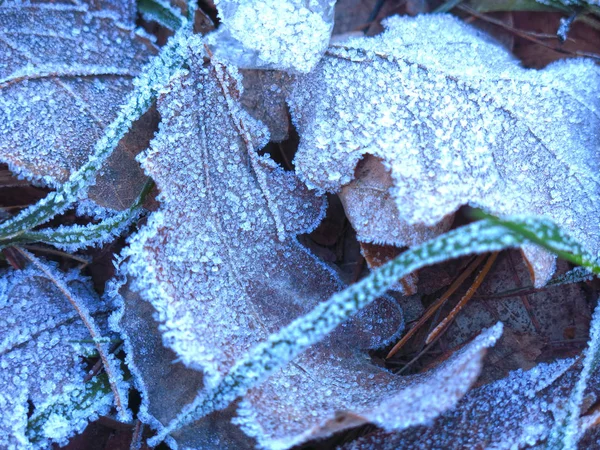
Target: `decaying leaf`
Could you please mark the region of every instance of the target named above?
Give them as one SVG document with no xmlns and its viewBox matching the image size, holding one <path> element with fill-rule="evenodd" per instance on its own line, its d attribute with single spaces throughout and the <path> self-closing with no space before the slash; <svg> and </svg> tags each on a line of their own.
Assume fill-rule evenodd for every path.
<svg viewBox="0 0 600 450">
<path fill-rule="evenodd" d="M 450 16 L 430 15 L 413 18 L 394 17 L 387 20 L 387 32 L 374 38 L 356 38 L 332 45 L 313 73 L 299 77 L 289 101 L 293 118 L 302 140 L 294 162 L 299 175 L 309 186 L 330 191 L 338 191 L 353 180 L 356 165 L 366 154 L 379 158 L 391 175 L 393 186 L 389 191 L 395 200 L 400 220 L 413 225 L 405 228 L 406 241 L 419 240 L 414 226 L 434 226 L 463 204 L 477 205 L 496 214 L 525 214 L 546 216 L 563 226 L 595 254 L 598 250 L 600 231 L 596 218 L 599 201 L 597 176 L 599 165 L 597 153 L 599 120 L 597 87 L 600 83 L 600 71 L 591 61 L 579 60 L 556 63 L 541 71 L 526 70 L 520 67 L 510 54 L 481 33 Z M 534 270 L 536 286 L 543 285 L 553 273 L 553 258 L 536 254 L 527 246 L 524 250 Z"/>
<path fill-rule="evenodd" d="M 2 388 L 0 395 L 0 447 L 10 449 L 33 448 L 47 448 L 52 441 L 64 445 L 70 437 L 84 429 L 89 421 L 110 410 L 114 399 L 112 392 L 90 392 L 85 382 L 86 371 L 83 357 L 94 351 L 94 345 L 86 328 L 74 308 L 54 284 L 33 266 L 19 271 L 12 270 L 3 272 L 0 279 L 0 381 Z M 63 280 L 101 324 L 105 327 L 107 317 L 111 310 L 111 304 L 100 301 L 87 281 L 74 271 L 64 275 Z M 55 406 L 65 404 L 61 410 Z M 36 423 L 35 427 L 30 427 L 28 423 Z"/>
<path fill-rule="evenodd" d="M 129 273 L 135 277 L 134 285 L 157 309 L 166 334 L 165 339 L 187 365 L 202 369 L 212 376 L 225 372 L 237 357 L 282 325 L 282 321 L 303 313 L 342 287 L 335 273 L 321 263 L 296 242 L 294 235 L 312 229 L 323 214 L 324 200 L 309 193 L 291 172 L 285 172 L 267 157 L 259 157 L 255 150 L 266 143 L 268 134 L 264 126 L 254 120 L 236 103 L 218 99 L 224 90 L 230 95 L 242 86 L 223 71 L 221 83 L 213 72 L 196 61 L 194 66 L 201 72 L 196 79 L 190 76 L 179 80 L 158 103 L 162 118 L 160 132 L 141 162 L 160 189 L 161 210 L 150 217 L 148 225 L 131 243 Z M 401 313 L 396 304 L 384 300 L 368 316 L 373 320 L 358 339 L 364 349 L 377 346 L 396 333 L 401 322 Z M 375 337 L 370 329 L 377 324 L 383 338 Z M 193 343 L 198 340 L 205 341 L 202 347 Z"/>
<path fill-rule="evenodd" d="M 118 299 L 121 308 L 111 319 L 112 327 L 122 333 L 127 356 L 127 364 L 133 375 L 135 386 L 142 395 L 142 402 L 138 415 L 138 419 L 159 431 L 176 416 L 185 405 L 191 402 L 203 385 L 203 376 L 201 372 L 185 367 L 178 359 L 176 353 L 162 345 L 162 335 L 157 324 L 153 319 L 154 308 L 128 287 L 114 284 L 111 289 L 120 289 L 120 292 L 110 293 L 111 297 Z M 250 439 L 231 423 L 235 407 L 216 413 L 207 420 L 197 422 L 180 430 L 166 440 L 171 447 L 192 448 L 249 449 L 255 447 Z"/>
<path fill-rule="evenodd" d="M 333 25 L 334 5 L 336 0 L 312 0 L 308 2 L 300 0 L 216 0 L 222 24 L 214 34 L 208 36 L 208 42 L 216 56 L 241 68 L 264 68 L 286 70 L 305 73 L 310 71 L 317 63 L 328 46 Z"/>
<path fill-rule="evenodd" d="M 357 233 L 357 240 L 366 243 L 388 245 L 398 247 L 413 246 L 431 239 L 449 229 L 452 223 L 452 216 L 447 216 L 435 225 L 431 226 L 417 224 L 412 226 L 403 219 L 399 212 L 395 199 L 392 194 L 394 183 L 389 172 L 379 159 L 367 154 L 364 159 L 358 163 L 355 172 L 354 179 L 342 187 L 339 193 L 347 216 Z"/>
<path fill-rule="evenodd" d="M 214 386 L 246 352 L 298 316 L 306 313 L 341 287 L 333 273 L 296 242 L 294 234 L 313 228 L 322 211 L 322 201 L 308 192 L 290 172 L 286 172 L 255 152 L 268 141 L 265 127 L 250 117 L 238 102 L 241 86 L 238 74 L 215 60 L 206 65 L 202 58 L 202 42 L 190 40 L 190 71 L 175 79 L 157 104 L 162 117 L 160 131 L 141 162 L 160 188 L 161 209 L 150 217 L 149 222 L 130 242 L 126 272 L 131 281 L 131 288 L 154 306 L 165 349 L 143 350 L 157 340 L 156 325 L 144 325 L 149 309 L 126 293 L 125 306 L 119 327 L 130 343 L 132 370 L 146 396 L 142 418 L 159 431 L 168 424 L 175 406 L 190 401 L 193 390 Z M 494 344 L 502 329 L 494 326 L 441 366 L 427 374 L 414 377 L 398 377 L 371 364 L 361 349 L 380 345 L 396 333 L 401 322 L 401 312 L 389 298 L 382 298 L 266 381 L 250 391 L 238 405 L 233 421 L 262 448 L 283 448 L 362 423 L 372 422 L 397 430 L 432 418 L 456 403 L 477 377 L 486 348 Z M 223 446 L 237 441 L 237 435 L 229 430 L 222 436 L 205 422 L 216 423 L 212 414 L 173 433 L 167 443 L 222 439 Z M 187 381 L 181 383 L 186 389 L 170 402 L 167 413 L 154 404 L 167 394 L 153 371 L 173 370 Z M 423 394 L 431 390 L 440 393 L 435 398 Z M 174 368 L 170 363 L 176 354 L 179 362 Z"/>
<path fill-rule="evenodd" d="M 156 49 L 151 42 L 134 31 L 135 1 L 101 2 L 92 0 L 55 6 L 54 2 L 36 3 L 28 6 L 3 3 L 0 7 L 0 113 L 0 131 L 4 137 L 0 143 L 0 160 L 8 164 L 14 173 L 50 186 L 56 186 L 67 180 L 70 174 L 86 162 L 103 130 L 116 116 L 119 108 L 132 86 L 131 82 Z M 123 140 L 107 164 L 90 196 L 97 204 L 114 209 L 127 209 L 138 194 L 145 180 L 143 173 L 134 160 L 135 156 L 151 138 L 157 116 L 151 112 L 141 119 L 135 132 Z M 106 2 L 113 8 L 99 10 Z"/>
<path fill-rule="evenodd" d="M 242 104 L 253 118 L 261 122 L 269 128 L 270 141 L 279 142 L 283 141 L 288 138 L 289 120 L 289 116 L 285 102 L 286 95 L 289 95 L 288 89 L 294 78 L 294 77 L 284 72 L 271 70 L 242 70 L 243 82 L 244 88 L 241 99 Z"/>
<path fill-rule="evenodd" d="M 415 427 L 400 433 L 377 432 L 343 447 L 343 450 L 429 449 L 495 448 L 500 449 L 528 448 L 541 444 L 541 448 L 575 449 L 580 438 L 598 419 L 598 412 L 593 412 L 587 416 L 582 416 L 600 399 L 598 363 L 598 345 L 600 318 L 597 309 L 592 322 L 589 345 L 582 363 L 577 359 L 558 360 L 552 363 L 542 363 L 528 371 L 516 370 L 504 378 L 471 391 L 458 403 L 455 409 L 435 419 L 431 426 Z"/>
</svg>

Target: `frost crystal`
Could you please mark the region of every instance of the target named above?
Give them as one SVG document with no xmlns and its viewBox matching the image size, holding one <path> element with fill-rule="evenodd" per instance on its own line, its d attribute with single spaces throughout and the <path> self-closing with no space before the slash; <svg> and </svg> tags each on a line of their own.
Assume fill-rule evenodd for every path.
<svg viewBox="0 0 600 450">
<path fill-rule="evenodd" d="M 394 182 L 389 192 L 395 201 L 400 220 L 415 225 L 435 225 L 463 204 L 478 205 L 496 214 L 528 214 L 549 217 L 562 226 L 594 253 L 599 249 L 600 226 L 595 218 L 600 200 L 598 185 L 599 103 L 596 89 L 600 82 L 600 71 L 591 61 L 577 60 L 556 63 L 541 71 L 523 69 L 506 51 L 481 33 L 450 16 L 430 15 L 414 18 L 388 18 L 386 33 L 373 38 L 356 38 L 332 45 L 314 71 L 299 78 L 289 100 L 292 116 L 302 137 L 295 164 L 300 177 L 313 187 L 336 192 L 353 180 L 356 165 L 366 154 L 379 158 Z M 525 252 L 532 265 L 537 286 L 544 284 L 553 273 L 553 258 L 526 247 Z M 390 244 L 401 245 L 409 242 L 409 229 Z M 364 201 L 363 209 L 372 208 L 372 203 Z"/>
<path fill-rule="evenodd" d="M 241 68 L 267 68 L 294 71 L 307 73 L 315 66 L 327 48 L 333 26 L 334 0 L 216 0 L 222 24 L 216 32 L 208 36 L 208 42 L 216 56 L 232 63 Z"/>
<path fill-rule="evenodd" d="M 560 414 L 568 401 L 570 390 L 577 381 L 577 365 L 573 366 L 574 360 L 562 360 L 549 364 L 541 364 L 527 372 L 520 370 L 513 372 L 506 378 L 473 390 L 458 403 L 455 409 L 439 417 L 428 427 L 416 427 L 400 433 L 389 434 L 380 432 L 360 439 L 343 447 L 343 450 L 391 450 L 400 449 L 415 450 L 425 448 L 435 450 L 474 448 L 512 449 L 525 448 L 541 443 L 548 438 L 555 416 Z M 594 396 L 597 399 L 599 389 L 595 388 Z M 557 448 L 545 446 L 541 448 Z"/>
<path fill-rule="evenodd" d="M 129 273 L 135 277 L 134 287 L 157 308 L 167 346 L 173 348 L 186 365 L 203 370 L 212 377 L 226 372 L 236 358 L 294 317 L 305 312 L 342 287 L 335 274 L 299 245 L 293 235 L 312 229 L 321 217 L 324 205 L 322 200 L 309 193 L 291 172 L 285 172 L 267 157 L 259 157 L 255 150 L 267 142 L 266 128 L 250 117 L 228 93 L 223 97 L 223 90 L 241 89 L 237 74 L 229 75 L 220 64 L 215 67 L 202 67 L 202 55 L 192 53 L 194 72 L 178 78 L 158 103 L 162 118 L 160 131 L 141 163 L 160 188 L 161 210 L 150 217 L 148 225 L 131 241 Z M 357 339 L 364 348 L 379 345 L 384 341 L 372 331 L 384 316 L 388 319 L 378 327 L 384 340 L 396 333 L 401 322 L 401 314 L 394 302 L 384 300 L 364 316 L 363 331 Z"/>
<path fill-rule="evenodd" d="M 111 391 L 91 394 L 84 380 L 86 374 L 82 357 L 95 349 L 92 343 L 82 343 L 90 339 L 89 333 L 73 307 L 55 285 L 42 275 L 37 269 L 31 267 L 23 270 L 3 272 L 0 282 L 0 382 L 2 389 L 0 396 L 0 447 L 4 449 L 45 448 L 52 442 L 63 444 L 74 434 L 83 430 L 89 420 L 107 412 L 114 401 Z M 64 281 L 99 322 L 105 326 L 110 305 L 99 300 L 87 281 L 73 271 L 63 276 Z M 33 415 L 28 419 L 28 401 L 33 405 Z"/>
<path fill-rule="evenodd" d="M 155 50 L 151 42 L 134 33 L 135 1 L 103 2 L 90 1 L 56 5 L 52 2 L 13 6 L 4 2 L 0 8 L 0 134 L 4 137 L 0 142 L 0 161 L 7 163 L 12 171 L 20 175 L 51 186 L 57 186 L 66 181 L 72 173 L 82 166 L 93 152 L 94 143 L 102 136 L 103 129 L 113 121 L 132 86 L 132 81 Z M 97 193 L 100 204 L 122 210 L 130 205 L 119 205 L 119 194 L 113 199 L 115 189 L 120 189 L 120 184 L 130 185 L 135 178 L 132 174 L 138 173 L 137 185 L 132 187 L 134 197 L 143 183 L 143 175 L 133 159 L 134 147 L 145 138 L 140 130 L 134 139 L 126 139 L 121 142 L 116 154 L 109 162 L 103 178 L 112 185 L 107 199 L 106 189 Z M 128 181 L 115 180 L 116 175 L 121 174 L 125 166 L 128 172 Z M 100 11 L 95 8 L 109 6 Z"/>
</svg>

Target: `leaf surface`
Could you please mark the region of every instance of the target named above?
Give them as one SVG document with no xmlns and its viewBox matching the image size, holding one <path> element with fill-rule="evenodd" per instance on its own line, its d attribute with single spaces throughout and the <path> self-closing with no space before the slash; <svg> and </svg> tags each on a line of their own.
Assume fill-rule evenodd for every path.
<svg viewBox="0 0 600 450">
<path fill-rule="evenodd" d="M 102 136 L 102 131 L 117 115 L 119 107 L 132 87 L 132 81 L 155 50 L 152 42 L 135 33 L 133 20 L 134 2 L 90 2 L 65 5 L 43 3 L 27 6 L 13 6 L 9 3 L 0 6 L 0 91 L 0 132 L 6 137 L 0 144 L 0 158 L 17 174 L 51 186 L 60 185 L 92 155 L 94 143 Z M 126 209 L 134 200 L 144 183 L 143 173 L 133 158 L 147 144 L 156 123 L 156 114 L 150 112 L 139 121 L 134 132 L 123 139 L 105 167 L 104 172 L 90 194 L 91 198 L 100 205 L 119 210 Z"/>
<path fill-rule="evenodd" d="M 85 381 L 86 372 L 83 358 L 95 349 L 93 343 L 85 344 L 90 338 L 89 332 L 68 300 L 51 281 L 35 268 L 31 267 L 20 271 L 3 271 L 0 280 L 0 368 L 0 382 L 3 388 L 0 394 L 0 447 L 5 448 L 45 448 L 54 442 L 64 445 L 71 436 L 85 428 L 88 421 L 108 412 L 113 404 L 112 391 L 89 394 Z M 73 271 L 64 275 L 64 281 L 96 318 L 105 325 L 112 305 L 100 301 L 88 282 Z M 28 419 L 36 423 L 35 428 L 28 428 Z M 33 416 L 29 419 L 29 405 L 33 406 Z M 61 410 L 54 407 L 62 403 L 67 406 Z"/>
<path fill-rule="evenodd" d="M 145 354 L 146 341 L 156 341 L 156 331 L 147 331 L 148 338 L 138 338 L 143 305 L 134 299 L 129 313 L 127 301 L 119 327 L 131 344 L 133 370 L 146 393 L 147 422 L 159 431 L 171 421 L 169 415 L 151 404 L 165 395 L 150 369 L 139 368 L 150 365 L 161 371 L 177 355 L 177 370 L 184 378 L 197 374 L 192 380 L 179 383 L 191 390 L 215 386 L 243 355 L 294 319 L 308 312 L 342 287 L 334 273 L 295 241 L 295 235 L 313 228 L 322 215 L 322 200 L 309 192 L 291 172 L 285 172 L 268 159 L 255 153 L 269 138 L 265 127 L 247 114 L 239 102 L 242 86 L 237 72 L 215 61 L 207 65 L 202 60 L 200 40 L 190 44 L 190 71 L 175 79 L 157 104 L 162 117 L 160 131 L 141 163 L 159 186 L 161 207 L 130 243 L 126 272 L 131 281 L 131 288 L 154 306 L 167 357 L 160 351 L 144 362 L 137 354 Z M 397 306 L 384 296 L 338 329 L 325 341 L 313 347 L 256 389 L 251 389 L 236 409 L 234 422 L 262 448 L 283 448 L 369 421 L 391 428 L 403 428 L 433 417 L 457 402 L 477 377 L 485 350 L 497 340 L 502 327 L 493 327 L 442 366 L 426 375 L 406 378 L 398 377 L 370 363 L 362 349 L 381 345 L 397 332 L 403 318 Z M 166 439 L 170 444 L 186 442 L 190 435 L 200 439 L 218 439 L 207 434 L 215 415 L 211 415 L 185 426 Z M 432 388 L 440 393 L 433 402 L 421 393 Z M 174 401 L 184 407 L 189 390 Z"/>
<path fill-rule="evenodd" d="M 328 46 L 333 25 L 334 5 L 336 0 L 313 0 L 309 2 L 298 0 L 218 0 L 216 2 L 222 24 L 216 32 L 207 38 L 215 55 L 241 68 L 265 68 L 307 73 L 315 66 Z"/>
<path fill-rule="evenodd" d="M 356 38 L 333 44 L 312 74 L 299 77 L 289 101 L 293 120 L 298 128 L 301 140 L 295 163 L 299 175 L 309 186 L 336 192 L 353 180 L 356 165 L 366 154 L 379 158 L 392 177 L 393 186 L 388 190 L 396 203 L 400 220 L 398 226 L 408 223 L 403 235 L 418 237 L 414 226 L 433 226 L 465 204 L 477 205 L 496 214 L 527 214 L 548 217 L 560 224 L 594 253 L 598 252 L 599 225 L 595 219 L 599 203 L 598 156 L 599 105 L 595 87 L 600 84 L 600 70 L 590 61 L 580 60 L 556 63 L 541 71 L 522 69 L 512 56 L 489 38 L 451 16 L 433 15 L 414 18 L 389 18 L 385 34 L 372 38 Z M 553 258 L 526 246 L 524 250 L 532 266 L 536 286 L 543 285 L 553 273 Z"/>
</svg>

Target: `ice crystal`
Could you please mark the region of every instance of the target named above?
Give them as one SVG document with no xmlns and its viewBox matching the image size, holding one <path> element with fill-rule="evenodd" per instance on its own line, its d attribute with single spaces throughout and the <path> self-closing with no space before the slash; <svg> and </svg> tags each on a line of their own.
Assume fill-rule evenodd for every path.
<svg viewBox="0 0 600 450">
<path fill-rule="evenodd" d="M 298 173 L 310 186 L 336 192 L 353 180 L 355 166 L 366 154 L 380 158 L 394 182 L 389 194 L 395 199 L 399 219 L 413 225 L 435 225 L 463 204 L 475 204 L 498 214 L 528 214 L 549 217 L 564 227 L 594 253 L 598 252 L 599 226 L 595 218 L 599 202 L 597 173 L 600 166 L 597 155 L 599 118 L 597 87 L 600 83 L 600 71 L 591 61 L 577 60 L 558 62 L 540 71 L 523 69 L 505 50 L 481 33 L 450 16 L 430 15 L 413 18 L 390 17 L 385 34 L 372 38 L 356 38 L 333 44 L 313 72 L 299 78 L 290 99 L 291 113 L 302 139 L 295 162 Z M 543 253 L 534 254 L 529 246 L 525 252 L 534 270 L 536 286 L 543 285 L 553 273 L 553 259 Z M 363 208 L 373 208 L 367 201 Z"/>
<path fill-rule="evenodd" d="M 75 433 L 83 430 L 89 420 L 107 412 L 113 403 L 113 397 L 110 391 L 93 395 L 84 395 L 88 390 L 84 380 L 86 373 L 82 358 L 94 348 L 92 344 L 82 344 L 90 339 L 90 335 L 74 308 L 54 284 L 33 266 L 20 271 L 4 271 L 0 279 L 0 382 L 2 386 L 0 397 L 0 447 L 9 449 L 32 448 L 45 448 L 52 442 L 63 444 Z M 69 272 L 62 277 L 64 281 L 86 307 L 104 325 L 112 305 L 100 301 L 87 281 L 74 272 Z M 33 416 L 28 420 L 29 402 L 33 405 Z M 28 426 L 28 421 L 37 423 L 33 429 Z"/>
<path fill-rule="evenodd" d="M 575 379 L 575 372 L 567 370 L 573 366 L 573 360 L 563 360 L 548 364 L 541 364 L 527 372 L 517 370 L 504 379 L 473 390 L 459 402 L 454 410 L 442 415 L 429 426 L 416 427 L 399 433 L 376 433 L 344 446 L 344 450 L 384 450 L 401 449 L 413 450 L 425 448 L 435 450 L 473 448 L 513 449 L 532 446 L 547 438 L 553 422 L 553 412 L 564 402 Z"/>
<path fill-rule="evenodd" d="M 94 143 L 102 136 L 103 129 L 114 120 L 132 85 L 132 80 L 139 74 L 142 67 L 156 51 L 150 41 L 136 34 L 134 28 L 135 1 L 109 2 L 90 0 L 73 5 L 71 1 L 57 6 L 53 2 L 18 5 L 3 3 L 0 7 L 0 83 L 0 133 L 5 137 L 0 143 L 0 160 L 8 164 L 14 173 L 51 186 L 59 185 L 84 164 L 93 152 Z M 148 125 L 149 117 L 133 139 L 123 140 L 108 166 L 93 197 L 101 204 L 116 209 L 126 209 L 130 204 L 120 205 L 119 190 L 134 190 L 133 199 L 143 184 L 143 174 L 134 161 L 135 147 L 150 137 L 151 129 Z M 102 188 L 104 183 L 111 185 L 111 189 Z M 123 177 L 123 169 L 127 169 L 127 176 Z"/>
<path fill-rule="evenodd" d="M 208 41 L 216 56 L 232 63 L 241 68 L 265 68 L 305 72 L 309 72 L 317 63 L 328 46 L 332 29 L 335 0 L 218 0 L 216 2 L 222 24 L 216 32 L 208 36 Z"/>
<path fill-rule="evenodd" d="M 192 51 L 190 64 L 198 72 L 179 77 L 158 103 L 162 118 L 160 131 L 141 161 L 160 189 L 161 210 L 150 217 L 148 225 L 131 243 L 129 272 L 137 279 L 134 285 L 156 308 L 165 333 L 165 341 L 181 358 L 185 364 L 205 371 L 213 377 L 226 372 L 237 357 L 290 319 L 305 312 L 341 287 L 336 275 L 298 244 L 293 235 L 312 229 L 323 214 L 324 201 L 309 193 L 291 172 L 285 172 L 267 157 L 259 157 L 255 150 L 267 142 L 267 130 L 247 114 L 228 91 L 242 90 L 235 71 L 231 76 L 220 64 L 215 68 L 202 66 L 202 55 Z M 369 315 L 374 322 L 361 324 L 365 333 L 355 333 L 365 348 L 379 345 L 384 341 L 372 332 L 377 323 L 384 340 L 397 332 L 402 315 L 394 303 L 383 300 Z"/>
</svg>

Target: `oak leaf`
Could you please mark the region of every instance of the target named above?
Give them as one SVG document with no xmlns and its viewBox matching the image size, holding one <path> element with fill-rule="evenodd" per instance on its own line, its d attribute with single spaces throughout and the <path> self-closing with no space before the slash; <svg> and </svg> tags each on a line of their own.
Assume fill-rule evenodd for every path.
<svg viewBox="0 0 600 450">
<path fill-rule="evenodd" d="M 87 371 L 83 359 L 95 350 L 88 330 L 71 304 L 57 286 L 41 272 L 32 266 L 25 269 L 4 271 L 0 275 L 0 382 L 2 389 L 0 395 L 0 448 L 47 448 L 53 441 L 64 446 L 68 439 L 85 428 L 88 421 L 108 412 L 113 404 L 112 392 L 91 392 L 86 384 Z M 79 275 L 76 270 L 60 276 L 62 280 L 103 327 L 112 309 L 112 304 L 100 300 L 88 281 Z"/>
<path fill-rule="evenodd" d="M 524 214 L 545 216 L 560 224 L 593 253 L 597 253 L 600 231 L 596 218 L 599 201 L 597 148 L 598 144 L 599 106 L 596 88 L 600 82 L 600 70 L 589 60 L 560 61 L 540 71 L 523 69 L 508 52 L 480 32 L 451 16 L 430 15 L 413 18 L 389 17 L 384 34 L 371 38 L 353 38 L 332 44 L 313 72 L 299 77 L 289 101 L 292 118 L 302 139 L 294 162 L 299 175 L 310 187 L 337 192 L 353 181 L 356 164 L 367 154 L 380 159 L 393 180 L 393 186 L 388 190 L 396 205 L 401 233 L 378 236 L 379 243 L 407 245 L 420 240 L 418 228 L 435 226 L 464 204 L 479 206 L 495 214 Z M 531 265 L 536 286 L 542 286 L 554 272 L 554 257 L 525 245 L 524 252 Z M 351 220 L 373 215 L 372 201 L 367 197 L 361 204 L 353 205 L 354 210 L 363 210 L 362 214 L 352 214 Z"/>
<path fill-rule="evenodd" d="M 265 126 L 250 117 L 239 103 L 243 85 L 235 69 L 225 67 L 215 58 L 208 65 L 202 60 L 202 41 L 190 39 L 189 70 L 174 80 L 157 103 L 162 119 L 159 132 L 141 163 L 159 186 L 161 209 L 151 215 L 147 225 L 131 239 L 125 271 L 132 289 L 153 306 L 164 346 L 178 358 L 178 372 L 203 374 L 184 384 L 192 390 L 214 386 L 246 352 L 295 318 L 306 313 L 342 287 L 334 272 L 298 244 L 294 235 L 312 229 L 322 215 L 323 201 L 309 192 L 291 172 L 285 172 L 256 151 L 269 140 Z M 261 385 L 250 390 L 235 409 L 233 422 L 262 448 L 283 448 L 369 421 L 397 430 L 434 417 L 451 406 L 464 394 L 479 373 L 484 352 L 497 340 L 502 327 L 494 326 L 440 367 L 423 376 L 398 377 L 370 363 L 362 349 L 381 345 L 398 332 L 402 317 L 399 308 L 385 296 L 339 328 L 328 339 L 313 347 Z M 146 421 L 159 431 L 173 418 L 151 403 L 164 396 L 151 369 L 139 368 L 172 364 L 163 351 L 150 350 L 147 342 L 157 342 L 156 327 L 147 328 L 148 337 L 136 335 L 147 315 L 138 299 L 130 309 L 125 292 L 125 307 L 119 326 L 132 351 L 129 362 L 140 386 L 145 386 L 144 411 L 153 411 Z M 188 442 L 189 436 L 227 443 L 236 432 L 226 431 L 228 437 L 218 438 L 219 430 L 206 425 L 215 418 L 210 415 L 172 434 L 167 443 Z M 440 393 L 433 399 L 424 394 L 432 388 Z M 182 408 L 191 392 L 177 398 Z"/>
</svg>

